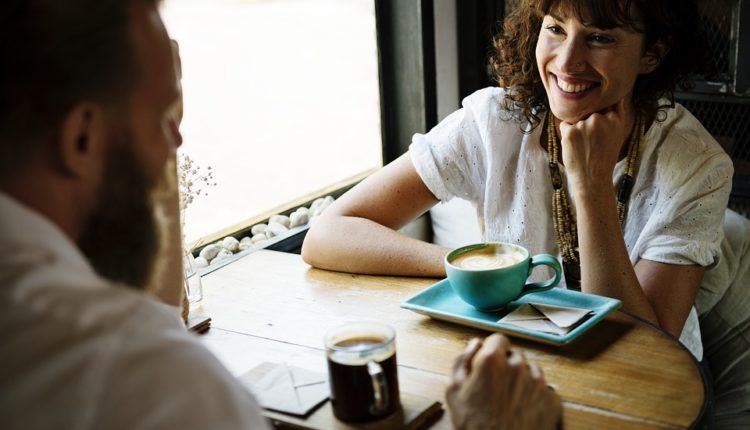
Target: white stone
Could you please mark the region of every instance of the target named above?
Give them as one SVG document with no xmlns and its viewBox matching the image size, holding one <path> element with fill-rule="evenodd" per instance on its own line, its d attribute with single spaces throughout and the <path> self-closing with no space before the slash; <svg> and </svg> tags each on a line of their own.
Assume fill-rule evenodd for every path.
<svg viewBox="0 0 750 430">
<path fill-rule="evenodd" d="M 214 264 L 220 261 L 230 257 L 233 256 L 233 253 L 224 249 L 223 248 L 213 260 L 211 260 L 210 264 Z"/>
<path fill-rule="evenodd" d="M 256 234 L 264 233 L 267 228 L 267 224 L 263 223 L 262 223 L 254 225 L 251 229 L 251 232 L 253 236 L 258 235 Z"/>
<path fill-rule="evenodd" d="M 323 198 L 319 198 L 315 200 L 314 200 L 309 209 L 312 213 L 313 212 L 319 207 L 324 204 L 324 200 Z"/>
<path fill-rule="evenodd" d="M 198 268 L 203 268 L 208 266 L 209 264 L 208 260 L 205 258 L 201 256 L 199 256 L 194 259 L 195 263 L 195 266 Z"/>
<path fill-rule="evenodd" d="M 285 215 L 279 215 L 274 215 L 269 218 L 269 226 L 273 223 L 277 223 L 282 225 L 287 228 L 289 228 L 290 224 L 290 217 L 289 217 Z"/>
<path fill-rule="evenodd" d="M 275 222 L 270 222 L 267 229 L 265 233 L 269 238 L 285 234 L 289 229 L 283 225 Z"/>
<path fill-rule="evenodd" d="M 222 242 L 222 246 L 224 249 L 233 253 L 237 251 L 239 246 L 239 241 L 235 238 L 231 236 L 227 236 L 229 237 L 224 238 Z"/>
<path fill-rule="evenodd" d="M 309 217 L 309 212 L 304 212 L 296 211 L 290 215 L 290 228 L 291 228 L 307 224 L 309 221 L 310 215 Z"/>
<path fill-rule="evenodd" d="M 251 237 L 247 236 L 245 236 L 240 240 L 239 245 L 242 246 L 242 245 L 247 243 L 251 243 L 252 239 Z"/>
<path fill-rule="evenodd" d="M 253 246 L 253 243 L 251 242 L 241 242 L 238 248 L 241 251 L 243 251 Z"/>
<path fill-rule="evenodd" d="M 317 216 L 319 215 L 334 202 L 334 198 L 331 196 L 327 196 L 324 198 L 320 198 L 315 200 L 311 206 L 310 211 L 312 216 Z"/>
<path fill-rule="evenodd" d="M 210 244 L 203 248 L 199 254 L 200 257 L 202 257 L 208 261 L 212 261 L 219 253 L 222 249 L 222 247 L 218 245 L 214 244 Z"/>
<path fill-rule="evenodd" d="M 310 211 L 307 207 L 303 206 L 301 206 L 295 210 L 295 212 L 300 213 L 305 213 L 309 214 L 310 212 Z"/>
<path fill-rule="evenodd" d="M 260 233 L 255 235 L 254 235 L 251 240 L 251 243 L 254 244 L 262 240 L 267 240 L 268 238 L 265 233 Z"/>
</svg>

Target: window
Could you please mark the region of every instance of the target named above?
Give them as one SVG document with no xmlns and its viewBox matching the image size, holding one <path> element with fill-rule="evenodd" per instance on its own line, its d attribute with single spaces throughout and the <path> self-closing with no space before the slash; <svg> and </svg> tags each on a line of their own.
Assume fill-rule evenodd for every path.
<svg viewBox="0 0 750 430">
<path fill-rule="evenodd" d="M 374 0 L 166 0 L 162 7 L 162 15 L 171 36 L 179 42 L 182 61 L 185 114 L 181 129 L 184 140 L 182 151 L 206 172 L 210 166 L 216 186 L 204 188 L 186 210 L 185 239 L 190 243 L 228 229 L 245 227 L 248 219 L 369 171 L 382 165 L 382 154 L 377 43 Z"/>
</svg>

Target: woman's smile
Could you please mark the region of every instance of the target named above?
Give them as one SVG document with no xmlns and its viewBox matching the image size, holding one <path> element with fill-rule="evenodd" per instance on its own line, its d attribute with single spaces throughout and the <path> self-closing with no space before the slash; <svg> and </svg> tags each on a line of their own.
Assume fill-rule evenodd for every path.
<svg viewBox="0 0 750 430">
<path fill-rule="evenodd" d="M 577 122 L 593 113 L 602 111 L 625 99 L 629 101 L 632 97 L 632 89 L 639 74 L 647 71 L 643 66 L 644 53 L 642 49 L 644 35 L 622 28 L 615 28 L 605 30 L 585 25 L 575 17 L 561 14 L 545 15 L 536 46 L 536 60 L 552 112 L 558 119 L 571 123 Z"/>
<path fill-rule="evenodd" d="M 551 77 L 556 81 L 558 87 L 562 92 L 572 94 L 579 94 L 587 91 L 599 85 L 595 82 L 578 79 L 568 78 L 564 78 L 556 75 L 550 72 Z"/>
</svg>

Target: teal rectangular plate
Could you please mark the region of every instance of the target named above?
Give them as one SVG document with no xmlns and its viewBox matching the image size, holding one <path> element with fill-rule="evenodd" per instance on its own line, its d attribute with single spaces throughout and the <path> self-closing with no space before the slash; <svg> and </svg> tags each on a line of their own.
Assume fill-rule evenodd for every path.
<svg viewBox="0 0 750 430">
<path fill-rule="evenodd" d="M 453 291 L 448 279 L 444 279 L 429 287 L 402 303 L 400 307 L 434 318 L 481 329 L 504 333 L 510 335 L 554 345 L 564 345 L 570 343 L 614 311 L 621 307 L 621 302 L 616 299 L 559 288 L 553 288 L 545 292 L 529 294 L 509 304 L 503 309 L 493 312 L 481 312 L 461 300 Z M 594 313 L 585 321 L 563 336 L 531 330 L 497 321 L 523 304 L 528 302 L 591 309 Z"/>
</svg>

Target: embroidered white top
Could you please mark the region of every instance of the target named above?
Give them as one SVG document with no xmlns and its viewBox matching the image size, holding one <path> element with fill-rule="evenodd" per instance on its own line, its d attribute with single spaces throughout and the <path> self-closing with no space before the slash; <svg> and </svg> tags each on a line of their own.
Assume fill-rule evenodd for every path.
<svg viewBox="0 0 750 430">
<path fill-rule="evenodd" d="M 520 122 L 500 106 L 504 91 L 499 88 L 486 88 L 464 99 L 463 108 L 450 115 L 426 134 L 416 134 L 410 147 L 411 160 L 424 183 L 439 200 L 446 201 L 458 196 L 475 204 L 483 240 L 504 241 L 522 244 L 532 253 L 557 253 L 551 213 L 552 190 L 546 154 L 539 143 L 542 125 L 527 133 L 530 124 Z M 665 120 L 654 122 L 645 134 L 638 171 L 628 207 L 624 236 L 631 261 L 635 264 L 641 258 L 671 264 L 697 264 L 712 268 L 718 261 L 722 236 L 722 220 L 730 191 L 733 169 L 731 161 L 719 145 L 689 112 L 679 105 L 668 110 Z M 688 317 L 680 339 L 699 360 L 703 356 L 697 315 L 694 308 Z M 613 186 L 619 182 L 625 168 L 623 159 L 616 166 L 613 175 Z M 561 165 L 561 171 L 565 182 L 565 168 Z M 678 284 L 665 288 L 680 288 Z"/>
</svg>

